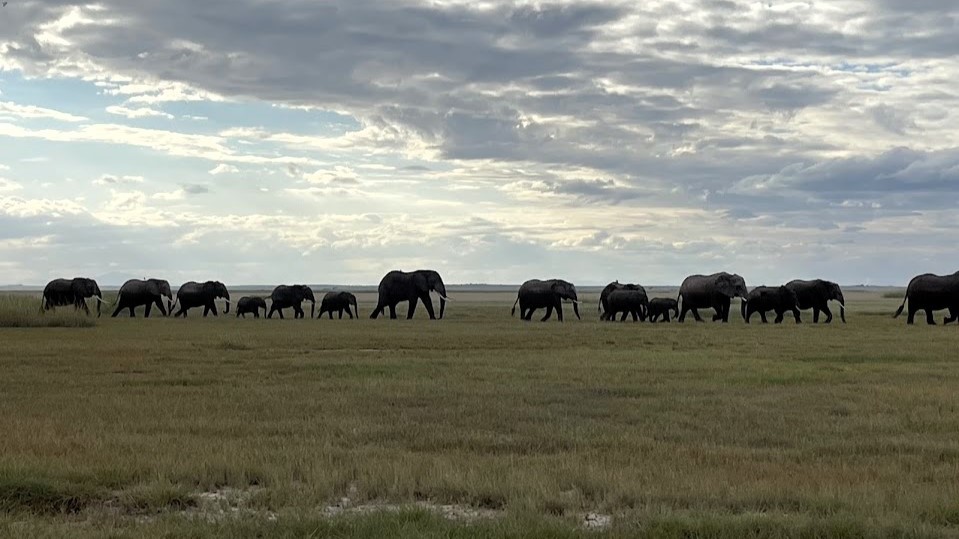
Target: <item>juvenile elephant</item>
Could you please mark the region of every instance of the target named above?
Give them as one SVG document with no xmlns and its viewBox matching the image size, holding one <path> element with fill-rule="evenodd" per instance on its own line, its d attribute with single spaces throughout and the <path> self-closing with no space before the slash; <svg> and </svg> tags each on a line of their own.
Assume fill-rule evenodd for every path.
<svg viewBox="0 0 959 539">
<path fill-rule="evenodd" d="M 48 283 L 43 290 L 43 297 L 41 305 L 41 313 L 59 306 L 73 305 L 78 310 L 82 308 L 87 315 L 91 314 L 85 300 L 92 297 L 97 300 L 97 316 L 101 316 L 101 306 L 103 301 L 101 292 L 95 280 L 88 278 L 76 278 L 72 279 L 56 279 Z"/>
<path fill-rule="evenodd" d="M 189 309 L 196 307 L 204 307 L 203 316 L 205 317 L 211 312 L 217 317 L 215 300 L 223 297 L 226 301 L 226 306 L 223 314 L 228 314 L 230 307 L 230 295 L 224 284 L 218 281 L 209 281 L 202 283 L 191 281 L 182 285 L 178 291 L 173 306 L 180 305 L 179 311 L 175 313 L 174 317 L 187 317 Z"/>
<path fill-rule="evenodd" d="M 737 297 L 745 297 L 748 291 L 744 280 L 740 275 L 722 272 L 710 275 L 693 275 L 686 278 L 681 285 L 677 301 L 681 303 L 681 308 L 678 320 L 683 323 L 687 312 L 692 312 L 695 320 L 699 322 L 703 321 L 698 312 L 699 308 L 712 308 L 717 312 L 713 317 L 713 321 L 719 321 L 728 322 L 731 299 Z"/>
<path fill-rule="evenodd" d="M 270 297 L 271 301 L 271 305 L 267 318 L 272 318 L 273 313 L 278 311 L 280 319 L 284 319 L 282 309 L 293 307 L 294 312 L 294 318 L 304 318 L 305 314 L 301 306 L 303 301 L 307 301 L 311 302 L 311 318 L 314 318 L 315 308 L 315 297 L 311 288 L 305 285 L 296 285 L 281 285 L 276 287 L 272 292 Z"/>
<path fill-rule="evenodd" d="M 775 324 L 782 323 L 785 312 L 792 312 L 797 324 L 801 322 L 797 296 L 791 289 L 784 285 L 779 287 L 758 287 L 752 290 L 741 303 L 741 313 L 747 325 L 753 313 L 759 313 L 763 323 L 767 323 L 766 312 L 771 310 L 776 312 Z"/>
<path fill-rule="evenodd" d="M 934 325 L 933 310 L 949 309 L 950 314 L 942 323 L 947 324 L 957 320 L 959 316 L 959 271 L 953 274 L 941 276 L 929 273 L 916 276 L 909 283 L 902 303 L 895 313 L 894 318 L 900 316 L 908 300 L 908 313 L 907 324 L 913 324 L 916 311 L 925 310 L 927 324 Z"/>
<path fill-rule="evenodd" d="M 649 301 L 646 292 L 641 286 L 637 288 L 624 288 L 616 290 L 610 293 L 607 299 L 607 309 L 603 315 L 602 320 L 613 321 L 618 313 L 622 313 L 622 317 L 620 321 L 625 321 L 628 314 L 631 315 L 634 322 L 638 320 L 646 321 Z"/>
<path fill-rule="evenodd" d="M 339 319 L 342 319 L 344 310 L 349 315 L 350 319 L 354 318 L 355 311 L 357 319 L 359 314 L 355 295 L 349 292 L 343 291 L 337 292 L 329 292 L 323 297 L 317 319 L 322 318 L 324 312 L 328 314 L 329 319 L 333 319 L 333 311 L 338 311 Z"/>
<path fill-rule="evenodd" d="M 380 282 L 378 288 L 378 301 L 377 305 L 370 315 L 370 319 L 375 319 L 388 307 L 390 312 L 390 319 L 396 319 L 396 305 L 401 302 L 408 302 L 407 320 L 413 318 L 418 301 L 422 301 L 432 321 L 436 319 L 430 292 L 435 291 L 440 297 L 439 319 L 444 317 L 446 302 L 451 300 L 447 297 L 445 286 L 439 273 L 433 270 L 420 270 L 409 272 L 394 270 L 387 273 Z"/>
<path fill-rule="evenodd" d="M 611 293 L 618 290 L 642 290 L 645 294 L 645 290 L 642 286 L 634 284 L 621 284 L 618 280 L 608 284 L 601 292 L 598 306 L 598 310 L 601 316 L 600 319 L 606 319 L 605 314 L 608 310 L 608 298 Z"/>
<path fill-rule="evenodd" d="M 650 322 L 656 322 L 661 316 L 661 322 L 670 322 L 670 312 L 674 311 L 678 317 L 679 312 L 677 300 L 670 298 L 654 298 L 649 302 L 648 311 L 648 318 Z"/>
<path fill-rule="evenodd" d="M 267 307 L 266 302 L 263 298 L 259 297 L 244 296 L 237 301 L 235 312 L 236 310 L 236 316 L 245 318 L 247 313 L 252 313 L 255 318 L 259 318 L 259 310 L 262 309 L 265 316 L 267 313 Z"/>
<path fill-rule="evenodd" d="M 833 300 L 838 301 L 840 308 L 840 316 L 842 323 L 846 322 L 845 318 L 844 299 L 841 289 L 837 283 L 819 279 L 806 281 L 802 280 L 794 280 L 784 285 L 796 293 L 799 310 L 813 309 L 813 323 L 819 323 L 820 311 L 826 315 L 825 323 L 830 323 L 833 317 L 828 305 L 828 301 Z"/>
<path fill-rule="evenodd" d="M 511 316 L 515 314 L 517 302 L 520 308 L 521 320 L 530 321 L 535 310 L 542 308 L 547 308 L 546 314 L 540 321 L 547 321 L 555 309 L 559 322 L 563 321 L 562 301 L 568 300 L 573 302 L 573 309 L 577 319 L 581 319 L 578 308 L 579 303 L 575 286 L 567 281 L 558 279 L 544 280 L 533 279 L 527 281 L 521 285 L 515 302 L 511 311 Z"/>
<path fill-rule="evenodd" d="M 150 279 L 143 280 L 131 279 L 124 283 L 120 289 L 117 300 L 117 306 L 111 317 L 116 317 L 124 309 L 128 309 L 131 317 L 135 317 L 134 308 L 145 304 L 144 316 L 148 318 L 155 303 L 164 317 L 168 312 L 161 301 L 164 296 L 168 298 L 168 305 L 172 311 L 172 301 L 173 297 L 168 280 Z"/>
</svg>

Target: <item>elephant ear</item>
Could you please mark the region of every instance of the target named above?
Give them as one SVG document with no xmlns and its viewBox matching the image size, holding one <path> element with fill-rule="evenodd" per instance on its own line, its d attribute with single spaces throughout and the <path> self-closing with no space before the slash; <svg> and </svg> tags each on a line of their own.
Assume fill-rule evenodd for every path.
<svg viewBox="0 0 959 539">
<path fill-rule="evenodd" d="M 153 295 L 160 295 L 161 291 L 160 290 L 160 285 L 158 281 L 151 279 L 146 282 L 147 290 Z"/>
<path fill-rule="evenodd" d="M 430 291 L 431 285 L 426 275 L 422 273 L 415 273 L 412 277 L 412 282 L 416 289 L 422 292 L 427 293 Z"/>
<path fill-rule="evenodd" d="M 716 281 L 716 286 L 718 291 L 724 295 L 731 297 L 736 293 L 736 288 L 734 283 L 732 279 L 727 275 L 720 275 Z"/>
</svg>

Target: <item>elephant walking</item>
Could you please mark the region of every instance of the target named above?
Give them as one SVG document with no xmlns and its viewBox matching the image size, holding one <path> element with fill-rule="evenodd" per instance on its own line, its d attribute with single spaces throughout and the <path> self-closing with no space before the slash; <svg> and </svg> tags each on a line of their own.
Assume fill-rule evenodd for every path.
<svg viewBox="0 0 959 539">
<path fill-rule="evenodd" d="M 293 285 L 281 285 L 276 287 L 272 292 L 270 297 L 271 301 L 271 305 L 267 318 L 271 318 L 275 312 L 279 313 L 279 318 L 284 319 L 282 309 L 293 307 L 295 319 L 304 318 L 305 314 L 301 306 L 303 301 L 307 301 L 311 302 L 311 318 L 314 318 L 315 308 L 315 299 L 314 294 L 311 288 L 305 285 Z"/>
<path fill-rule="evenodd" d="M 343 291 L 339 292 L 329 292 L 325 294 L 321 302 L 321 306 L 317 318 L 322 318 L 323 314 L 327 312 L 329 319 L 333 319 L 333 312 L 338 311 L 339 319 L 342 319 L 344 310 L 348 314 L 350 319 L 354 319 L 354 311 L 357 319 L 359 316 L 357 302 L 355 295 L 349 292 Z"/>
<path fill-rule="evenodd" d="M 217 316 L 215 301 L 218 298 L 223 298 L 227 301 L 223 314 L 228 314 L 230 307 L 230 295 L 224 284 L 218 281 L 209 281 L 202 283 L 191 281 L 182 285 L 178 291 L 173 306 L 180 305 L 179 311 L 175 313 L 174 317 L 187 317 L 189 309 L 196 307 L 204 307 L 203 316 L 206 317 L 211 311 L 214 316 Z"/>
<path fill-rule="evenodd" d="M 601 319 L 605 319 L 605 313 L 609 310 L 608 301 L 609 295 L 618 290 L 640 290 L 645 294 L 645 290 L 642 286 L 635 284 L 621 284 L 618 280 L 608 284 L 601 292 L 598 307 Z"/>
<path fill-rule="evenodd" d="M 703 321 L 698 312 L 699 308 L 713 308 L 716 312 L 712 321 L 719 321 L 728 322 L 731 299 L 737 297 L 744 297 L 747 293 L 745 281 L 740 275 L 722 272 L 710 275 L 693 275 L 686 278 L 681 285 L 677 300 L 681 305 L 678 321 L 683 322 L 687 313 L 691 311 L 696 321 L 701 322 Z"/>
<path fill-rule="evenodd" d="M 838 301 L 840 308 L 840 317 L 842 322 L 846 323 L 844 304 L 844 298 L 840 287 L 836 283 L 820 279 L 806 281 L 802 280 L 794 280 L 784 285 L 796 294 L 799 310 L 813 309 L 813 323 L 819 323 L 820 311 L 826 315 L 825 323 L 830 323 L 833 317 L 828 305 L 828 301 L 833 300 Z"/>
<path fill-rule="evenodd" d="M 772 310 L 776 312 L 775 324 L 783 322 L 785 312 L 792 312 L 796 323 L 801 322 L 797 296 L 788 286 L 772 287 L 762 287 L 754 288 L 741 302 L 741 313 L 744 320 L 748 324 L 753 313 L 759 313 L 763 324 L 767 323 L 766 312 Z"/>
<path fill-rule="evenodd" d="M 259 311 L 261 308 L 265 317 L 267 313 L 267 306 L 265 300 L 260 297 L 243 296 L 239 299 L 236 305 L 236 316 L 245 318 L 247 313 L 253 313 L 254 318 L 260 318 Z"/>
<path fill-rule="evenodd" d="M 440 297 L 439 319 L 443 318 L 447 301 L 451 301 L 446 294 L 445 285 L 439 273 L 433 270 L 420 270 L 409 272 L 394 270 L 386 274 L 379 283 L 378 290 L 378 301 L 377 305 L 370 315 L 370 319 L 375 319 L 388 307 L 390 314 L 390 319 L 396 319 L 396 305 L 404 300 L 408 302 L 407 320 L 413 318 L 418 301 L 422 301 L 431 321 L 436 319 L 430 292 L 435 291 Z"/>
<path fill-rule="evenodd" d="M 77 311 L 82 308 L 87 315 L 91 314 L 90 310 L 86 303 L 86 298 L 95 298 L 97 302 L 97 316 L 101 316 L 101 306 L 103 301 L 101 292 L 95 280 L 88 278 L 78 278 L 71 279 L 56 279 L 49 282 L 43 290 L 43 298 L 41 304 L 41 313 L 59 306 L 73 305 Z"/>
<path fill-rule="evenodd" d="M 948 324 L 955 321 L 959 318 L 959 271 L 953 274 L 941 276 L 929 273 L 916 276 L 909 283 L 902 303 L 895 313 L 894 318 L 900 316 L 908 300 L 908 311 L 907 324 L 913 324 L 916 311 L 925 310 L 927 324 L 934 325 L 933 310 L 949 309 L 949 317 L 944 318 L 943 324 Z"/>
<path fill-rule="evenodd" d="M 562 301 L 568 300 L 573 302 L 573 309 L 577 319 L 581 319 L 578 308 L 579 303 L 575 286 L 567 281 L 558 279 L 544 280 L 532 279 L 522 284 L 519 290 L 511 312 L 511 316 L 515 314 L 517 302 L 519 304 L 521 319 L 525 321 L 530 321 L 535 310 L 546 307 L 546 315 L 540 320 L 544 322 L 550 318 L 555 309 L 558 319 L 561 323 L 563 319 Z"/>
<path fill-rule="evenodd" d="M 134 309 L 139 306 L 145 305 L 144 317 L 150 318 L 151 309 L 154 304 L 158 307 L 163 316 L 167 316 L 167 310 L 161 301 L 164 296 L 168 298 L 168 305 L 172 311 L 172 301 L 173 297 L 169 283 L 165 280 L 155 279 L 140 280 L 132 279 L 124 283 L 120 289 L 117 300 L 117 306 L 111 317 L 115 317 L 123 310 L 128 308 L 130 317 L 135 317 Z"/>
<path fill-rule="evenodd" d="M 647 317 L 648 306 L 649 302 L 646 292 L 642 287 L 635 286 L 632 288 L 623 288 L 613 291 L 607 298 L 607 309 L 603 315 L 602 320 L 613 321 L 618 313 L 622 312 L 622 317 L 620 321 L 626 321 L 627 315 L 631 315 L 634 322 L 638 320 L 645 321 Z"/>
<path fill-rule="evenodd" d="M 677 300 L 670 298 L 654 298 L 649 302 L 648 311 L 648 318 L 650 322 L 656 322 L 661 316 L 661 322 L 670 322 L 670 312 L 674 311 L 678 317 L 679 311 Z"/>
</svg>

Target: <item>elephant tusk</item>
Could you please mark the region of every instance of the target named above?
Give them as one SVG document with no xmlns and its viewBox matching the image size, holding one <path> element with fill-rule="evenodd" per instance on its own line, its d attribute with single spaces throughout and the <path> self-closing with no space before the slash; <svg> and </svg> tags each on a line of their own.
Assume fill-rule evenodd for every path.
<svg viewBox="0 0 959 539">
<path fill-rule="evenodd" d="M 450 298 L 442 294 L 437 293 L 443 300 L 452 302 L 453 300 Z"/>
<path fill-rule="evenodd" d="M 105 300 L 100 296 L 92 296 L 96 299 L 102 303 L 109 305 L 107 306 L 111 306 L 114 304 Z"/>
</svg>

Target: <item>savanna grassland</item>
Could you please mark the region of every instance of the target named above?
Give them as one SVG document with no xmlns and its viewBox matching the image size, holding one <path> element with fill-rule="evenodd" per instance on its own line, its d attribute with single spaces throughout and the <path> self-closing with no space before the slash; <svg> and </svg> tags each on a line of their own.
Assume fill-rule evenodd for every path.
<svg viewBox="0 0 959 539">
<path fill-rule="evenodd" d="M 0 328 L 0 535 L 23 537 L 630 537 L 959 537 L 959 327 L 912 325 L 890 318 L 900 300 L 879 293 L 846 291 L 848 325 L 742 324 L 643 324 L 598 322 L 593 294 L 576 322 L 567 306 L 567 323 L 524 323 L 508 316 L 513 294 L 459 292 L 444 321 L 414 320 L 369 320 L 372 296 L 362 295 L 360 320 L 201 319 L 99 319 L 94 327 Z M 10 311 L 35 312 L 39 299 L 19 297 L 0 300 L 3 321 L 17 318 Z"/>
</svg>

